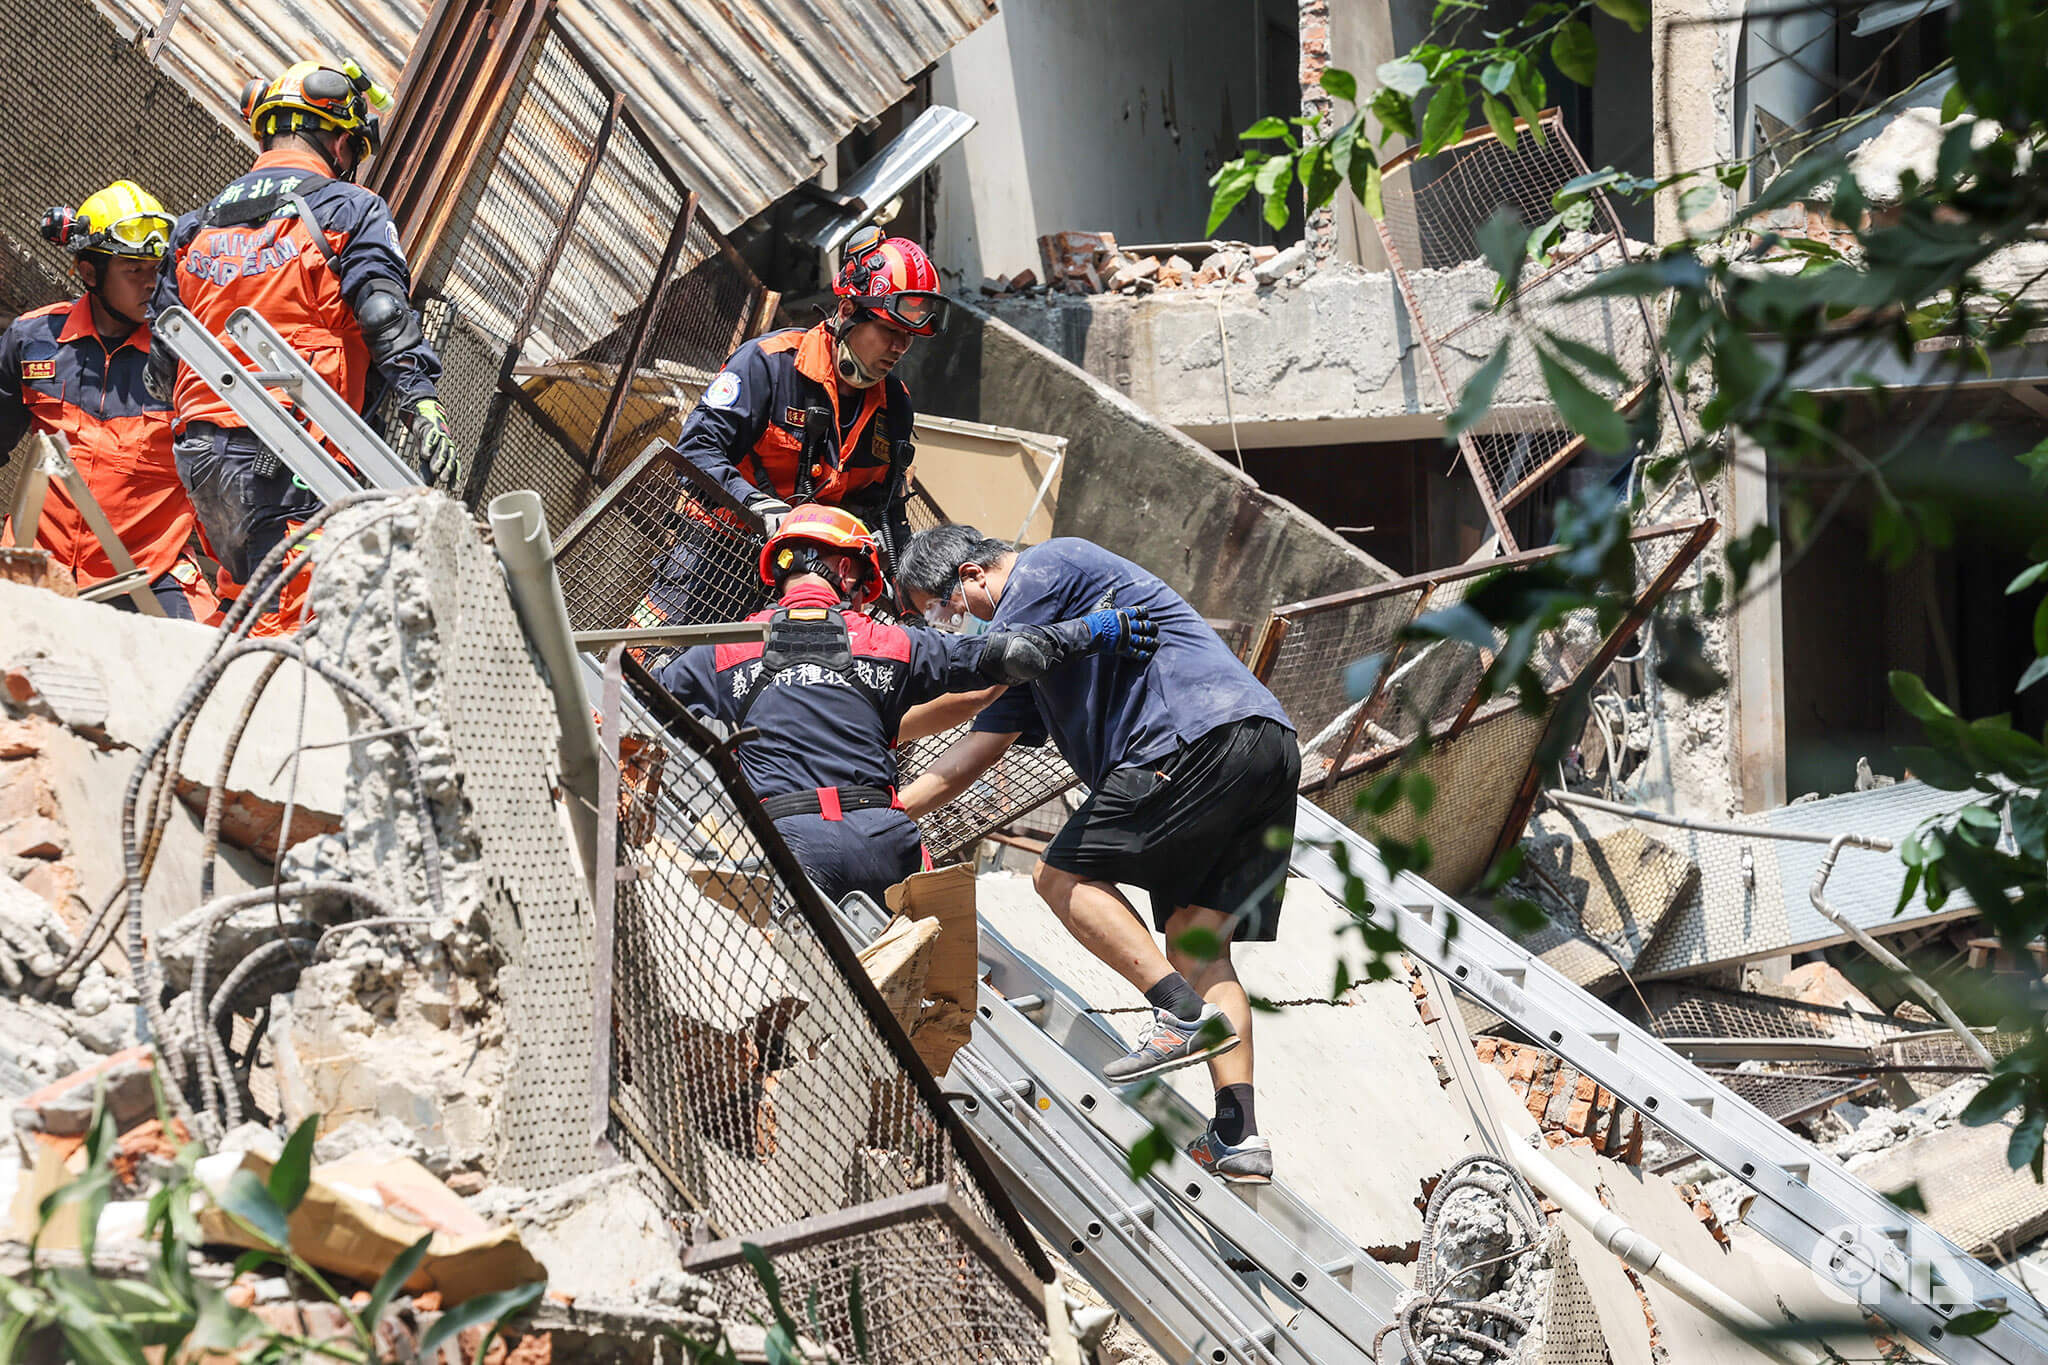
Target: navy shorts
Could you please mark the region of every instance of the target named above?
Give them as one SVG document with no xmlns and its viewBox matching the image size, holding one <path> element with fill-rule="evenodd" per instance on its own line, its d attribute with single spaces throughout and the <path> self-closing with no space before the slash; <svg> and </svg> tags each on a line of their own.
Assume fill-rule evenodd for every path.
<svg viewBox="0 0 2048 1365">
<path fill-rule="evenodd" d="M 1172 910 L 1195 905 L 1239 916 L 1234 941 L 1271 941 L 1276 937 L 1290 848 L 1268 832 L 1278 830 L 1291 841 L 1301 762 L 1294 731 L 1268 718 L 1250 718 L 1219 726 L 1155 762 L 1112 770 L 1050 843 L 1042 857 L 1048 865 L 1079 876 L 1140 887 L 1151 897 L 1155 927 L 1163 932 Z"/>
</svg>

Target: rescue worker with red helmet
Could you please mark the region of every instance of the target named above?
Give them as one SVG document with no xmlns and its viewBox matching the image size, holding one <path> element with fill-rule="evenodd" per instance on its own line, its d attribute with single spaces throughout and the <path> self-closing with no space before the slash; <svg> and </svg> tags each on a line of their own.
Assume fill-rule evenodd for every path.
<svg viewBox="0 0 2048 1365">
<path fill-rule="evenodd" d="M 908 390 L 891 372 L 916 339 L 937 332 L 945 305 L 936 271 L 922 247 L 869 226 L 850 239 L 834 284 L 837 312 L 811 328 L 777 330 L 742 344 L 708 384 L 675 443 L 681 454 L 764 520 L 770 535 L 795 503 L 843 506 L 877 532 L 886 565 L 910 538 L 905 503 L 910 488 L 914 413 Z M 657 564 L 653 583 L 636 620 L 646 624 L 717 619 L 693 581 L 706 571 L 686 541 Z"/>
<path fill-rule="evenodd" d="M 145 571 L 156 599 L 170 618 L 206 621 L 218 607 L 188 547 L 196 520 L 173 459 L 169 405 L 146 392 L 143 374 L 152 349 L 145 312 L 174 224 L 162 205 L 133 181 L 119 180 L 95 193 L 76 208 L 50 208 L 42 219 L 43 237 L 69 252 L 83 293 L 78 299 L 23 313 L 0 337 L 0 465 L 31 426 L 66 441 L 68 455 L 129 556 Z M 62 484 L 50 483 L 33 539 L 84 588 L 114 577 L 115 565 Z M 133 609 L 126 595 L 113 605 Z"/>
<path fill-rule="evenodd" d="M 859 520 L 841 508 L 806 503 L 784 517 L 760 555 L 759 572 L 779 601 L 747 619 L 768 622 L 766 643 L 689 648 L 657 671 L 657 679 L 696 715 L 731 728 L 757 730 L 738 748 L 742 770 L 806 872 L 835 901 L 855 890 L 875 897 L 925 864 L 918 830 L 897 800 L 894 746 L 907 710 L 943 694 L 1027 683 L 1076 658 L 1105 652 L 1141 662 L 1156 648 L 1157 631 L 1145 612 L 1104 609 L 1074 619 L 969 637 L 906 628 L 860 611 L 886 589 L 878 539 Z"/>
<path fill-rule="evenodd" d="M 411 279 L 394 222 L 383 198 L 352 183 L 363 160 L 378 149 L 380 126 L 373 108 L 389 99 L 357 65 L 300 61 L 271 81 L 252 81 L 243 92 L 242 111 L 263 148 L 250 171 L 176 225 L 152 305 L 152 315 L 181 304 L 210 332 L 221 336 L 233 311 L 254 307 L 345 401 L 366 412 L 394 390 L 428 482 L 460 487 L 460 458 L 435 388 L 442 368 L 410 303 Z M 194 372 L 161 354 L 151 366 L 151 381 L 172 398 L 178 467 L 226 575 L 243 582 L 268 553 L 321 503 Z M 291 628 L 304 591 L 300 577 L 258 627 L 259 633 Z"/>
</svg>

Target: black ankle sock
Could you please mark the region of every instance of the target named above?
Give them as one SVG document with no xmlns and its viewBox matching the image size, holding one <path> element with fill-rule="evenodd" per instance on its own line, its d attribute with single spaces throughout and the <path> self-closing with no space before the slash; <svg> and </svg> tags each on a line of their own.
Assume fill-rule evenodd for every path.
<svg viewBox="0 0 2048 1365">
<path fill-rule="evenodd" d="M 1181 1020 L 1191 1021 L 1199 1017 L 1204 1007 L 1204 1001 L 1177 971 L 1170 973 L 1145 992 L 1145 998 L 1154 1008 L 1167 1010 Z"/>
<path fill-rule="evenodd" d="M 1215 1096 L 1215 1115 L 1213 1126 L 1219 1138 L 1228 1145 L 1235 1146 L 1241 1144 L 1247 1137 L 1256 1133 L 1253 1087 L 1247 1082 L 1220 1087 Z"/>
</svg>

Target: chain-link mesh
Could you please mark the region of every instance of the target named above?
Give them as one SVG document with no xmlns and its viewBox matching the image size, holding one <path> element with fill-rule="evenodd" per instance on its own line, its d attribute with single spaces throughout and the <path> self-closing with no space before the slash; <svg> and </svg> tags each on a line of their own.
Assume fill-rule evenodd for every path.
<svg viewBox="0 0 2048 1365">
<path fill-rule="evenodd" d="M 1015 1265 L 1044 1266 L 1035 1244 L 941 1099 L 935 1084 L 726 752 L 640 671 L 630 667 L 636 689 L 660 723 L 620 721 L 642 746 L 622 785 L 617 824 L 621 876 L 615 899 L 613 1109 L 623 1140 L 662 1177 L 700 1245 L 770 1233 L 806 1219 L 873 1218 L 878 1202 L 898 1198 L 901 1222 L 775 1257 L 787 1304 L 802 1305 L 817 1290 L 825 1337 L 853 1359 L 846 1305 L 849 1275 L 859 1268 L 872 1338 L 914 1353 L 876 1359 L 1040 1361 L 1045 1345 Z M 899 1199 L 919 1190 L 934 1192 L 936 1202 Z"/>
<path fill-rule="evenodd" d="M 0 175 L 0 319 L 73 295 L 68 254 L 42 240 L 37 229 L 45 207 L 61 204 L 74 206 L 118 177 L 137 181 L 175 215 L 207 201 L 252 164 L 253 144 L 238 134 L 226 110 L 210 110 L 150 63 L 143 48 L 88 0 L 0 6 L 0 49 L 17 55 L 24 65 L 0 90 L 8 150 L 5 175 Z"/>
<path fill-rule="evenodd" d="M 963 860 L 983 836 L 1007 826 L 1077 785 L 1079 780 L 1056 747 L 1049 743 L 1033 749 L 1015 745 L 955 800 L 927 814 L 918 822 L 926 847 L 936 865 Z M 907 784 L 951 744 L 965 735 L 970 727 L 964 726 L 903 746 L 898 752 L 900 782 Z"/>
<path fill-rule="evenodd" d="M 1498 346 L 1509 346 L 1509 360 L 1495 390 L 1495 404 L 1481 425 L 1459 438 L 1465 458 L 1507 548 L 1516 548 L 1504 514 L 1579 454 L 1585 441 L 1564 426 L 1548 403 L 1534 345 L 1535 328 L 1510 325 L 1516 313 L 1543 331 L 1611 358 L 1629 378 L 1624 384 L 1591 372 L 1580 376 L 1592 390 L 1625 410 L 1657 381 L 1661 360 L 1646 311 L 1633 300 L 1571 299 L 1601 271 L 1628 261 L 1628 243 L 1608 202 L 1598 189 L 1568 215 L 1548 256 L 1528 262 L 1513 297 L 1499 310 L 1493 308 L 1494 275 L 1479 241 L 1480 228 L 1504 208 L 1533 230 L 1555 217 L 1554 194 L 1588 169 L 1555 112 L 1541 118 L 1542 144 L 1525 127 L 1512 148 L 1487 130 L 1474 131 L 1454 147 L 1431 158 L 1391 161 L 1384 180 L 1385 213 L 1377 227 L 1447 406 Z"/>
<path fill-rule="evenodd" d="M 776 1257 L 775 1264 L 780 1283 L 803 1285 L 803 1300 L 785 1290 L 785 1306 L 808 1338 L 838 1350 L 838 1359 L 886 1362 L 1011 1362 L 1040 1365 L 1044 1327 L 1015 1296 L 991 1291 L 974 1243 L 951 1225 L 936 1218 L 923 1218 Z M 721 1272 L 719 1301 L 728 1308 L 774 1320 L 755 1272 L 741 1265 Z M 857 1284 L 870 1352 L 863 1358 L 854 1349 L 851 1302 Z M 806 1303 L 813 1288 L 819 1295 L 817 1319 L 823 1330 L 811 1330 Z"/>
</svg>

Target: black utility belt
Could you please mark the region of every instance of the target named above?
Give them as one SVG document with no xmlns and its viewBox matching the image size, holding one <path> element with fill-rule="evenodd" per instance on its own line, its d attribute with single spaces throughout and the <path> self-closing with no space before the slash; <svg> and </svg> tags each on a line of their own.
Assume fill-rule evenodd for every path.
<svg viewBox="0 0 2048 1365">
<path fill-rule="evenodd" d="M 763 800 L 762 805 L 767 815 L 774 820 L 796 815 L 817 814 L 829 820 L 841 820 L 845 811 L 881 808 L 901 808 L 895 792 L 889 789 L 860 786 L 822 788 L 773 796 Z"/>
</svg>

